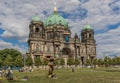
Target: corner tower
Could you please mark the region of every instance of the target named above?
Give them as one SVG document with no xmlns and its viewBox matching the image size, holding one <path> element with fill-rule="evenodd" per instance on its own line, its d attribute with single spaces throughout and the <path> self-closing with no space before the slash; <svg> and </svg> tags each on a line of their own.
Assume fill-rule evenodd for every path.
<svg viewBox="0 0 120 83">
<path fill-rule="evenodd" d="M 81 56 L 82 58 L 81 59 L 83 62 L 83 63 L 87 60 L 90 60 L 91 64 L 92 62 L 96 57 L 96 42 L 94 38 L 94 30 L 87 22 L 83 27 L 82 31 L 81 32 L 81 36 L 82 50 L 81 48 L 82 52 L 84 49 L 84 51 L 83 55 L 85 56 Z M 84 60 L 85 60 L 85 61 L 84 61 Z"/>
<path fill-rule="evenodd" d="M 43 23 L 38 15 L 37 15 L 33 17 L 30 23 L 29 28 L 29 37 L 28 42 L 29 52 L 33 60 L 33 64 L 34 62 L 35 57 L 39 57 L 42 56 L 42 52 L 43 48 L 42 50 L 44 38 L 44 27 Z"/>
</svg>

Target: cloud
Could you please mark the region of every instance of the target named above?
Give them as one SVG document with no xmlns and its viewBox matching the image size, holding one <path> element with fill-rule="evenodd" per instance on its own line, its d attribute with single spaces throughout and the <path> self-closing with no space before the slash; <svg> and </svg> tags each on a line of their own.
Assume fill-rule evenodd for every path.
<svg viewBox="0 0 120 83">
<path fill-rule="evenodd" d="M 18 45 L 19 44 L 13 45 L 12 43 L 8 42 L 6 42 L 0 39 L 0 50 L 3 49 L 7 48 L 11 48 L 19 50 L 22 54 L 25 54 L 27 50 L 26 47 Z"/>
<path fill-rule="evenodd" d="M 99 56 L 97 57 L 103 57 L 101 56 L 105 53 L 107 53 L 108 55 L 115 54 L 113 55 L 120 54 L 120 46 L 119 48 L 120 42 L 120 36 L 119 38 L 120 34 L 119 31 L 120 33 L 120 26 L 119 26 L 115 29 L 113 29 L 101 34 L 97 34 L 95 37 L 97 41 L 97 51 Z"/>
<path fill-rule="evenodd" d="M 110 52 L 116 53 L 119 53 L 119 48 L 117 44 L 119 44 L 119 40 L 118 40 L 120 35 L 116 32 L 119 31 L 119 27 L 115 29 L 110 29 L 106 26 L 113 25 L 119 23 L 120 23 L 120 0 L 96 0 L 71 0 L 67 1 L 63 0 L 56 0 L 58 10 L 62 16 L 66 18 L 66 20 L 69 24 L 70 28 L 71 26 L 72 36 L 77 32 L 79 36 L 81 31 L 84 24 L 85 24 L 87 20 L 90 25 L 91 23 L 91 25 L 95 31 L 95 36 L 97 43 L 97 51 L 99 56 L 101 56 L 101 54 L 108 51 L 110 55 L 111 54 Z M 39 13 L 39 15 L 43 21 L 50 15 L 53 13 L 54 1 L 48 0 L 0 0 L 0 7 L 1 5 L 0 12 L 0 28 L 5 31 L 1 34 L 0 35 L 3 38 L 13 38 L 18 39 L 19 42 L 26 42 L 28 38 L 29 30 L 29 24 L 31 20 L 32 17 L 37 13 Z M 10 44 L 12 45 L 9 45 L 14 47 L 11 43 L 13 42 L 7 42 L 5 43 Z M 5 41 L 0 40 L 3 42 L 5 42 Z M 19 49 L 19 44 L 18 47 Z M 107 49 L 110 48 L 112 49 Z"/>
</svg>

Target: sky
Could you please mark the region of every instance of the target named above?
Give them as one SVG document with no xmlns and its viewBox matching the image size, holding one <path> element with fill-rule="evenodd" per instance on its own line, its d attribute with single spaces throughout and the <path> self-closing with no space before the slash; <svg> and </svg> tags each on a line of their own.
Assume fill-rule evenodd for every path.
<svg viewBox="0 0 120 83">
<path fill-rule="evenodd" d="M 108 56 L 112 57 L 116 56 L 120 56 L 120 0 L 0 0 L 0 49 L 9 48 L 13 48 L 19 50 L 20 52 L 25 53 L 28 51 L 28 47 L 27 43 L 29 32 L 29 25 L 31 21 L 32 17 L 36 15 L 37 12 L 43 22 L 47 17 L 53 13 L 54 4 L 56 1 L 56 3 L 58 10 L 59 15 L 63 16 L 68 23 L 70 27 L 72 32 L 72 37 L 76 32 L 79 36 L 81 35 L 80 33 L 85 23 L 87 22 L 91 25 L 94 30 L 96 43 L 97 45 L 97 57 L 100 58 L 105 57 L 103 56 Z"/>
</svg>

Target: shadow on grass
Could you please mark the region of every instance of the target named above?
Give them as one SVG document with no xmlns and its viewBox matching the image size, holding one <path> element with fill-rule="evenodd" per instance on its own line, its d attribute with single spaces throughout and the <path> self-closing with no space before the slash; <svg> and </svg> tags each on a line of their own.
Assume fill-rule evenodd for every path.
<svg viewBox="0 0 120 83">
<path fill-rule="evenodd" d="M 28 81 L 16 80 L 2 80 L 0 83 L 5 83 L 3 82 L 8 83 L 21 83 L 26 82 Z"/>
<path fill-rule="evenodd" d="M 24 82 L 20 80 L 15 81 L 17 80 L 10 80 L 7 82 L 11 83 L 15 83 Z"/>
<path fill-rule="evenodd" d="M 106 72 L 120 72 L 120 70 L 106 70 Z"/>
</svg>

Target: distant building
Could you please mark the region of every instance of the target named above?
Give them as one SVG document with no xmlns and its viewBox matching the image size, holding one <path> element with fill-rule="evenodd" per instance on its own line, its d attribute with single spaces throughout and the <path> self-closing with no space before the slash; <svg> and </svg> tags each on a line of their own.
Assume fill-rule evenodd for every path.
<svg viewBox="0 0 120 83">
<path fill-rule="evenodd" d="M 92 61 L 95 57 L 96 59 L 96 45 L 94 37 L 94 31 L 90 25 L 89 24 L 85 24 L 82 29 L 81 34 L 81 41 L 77 34 L 72 38 L 71 35 L 71 31 L 68 24 L 63 17 L 58 14 L 57 9 L 58 8 L 54 7 L 54 10 L 52 15 L 51 15 L 43 22 L 38 15 L 37 15 L 33 17 L 31 22 L 29 26 L 29 31 L 30 29 L 28 42 L 29 52 L 33 60 L 34 63 L 34 57 L 47 56 L 54 56 L 54 57 L 58 56 L 62 56 L 65 60 L 70 57 L 76 58 L 80 58 L 82 64 L 85 64 L 86 59 L 90 59 Z"/>
</svg>

